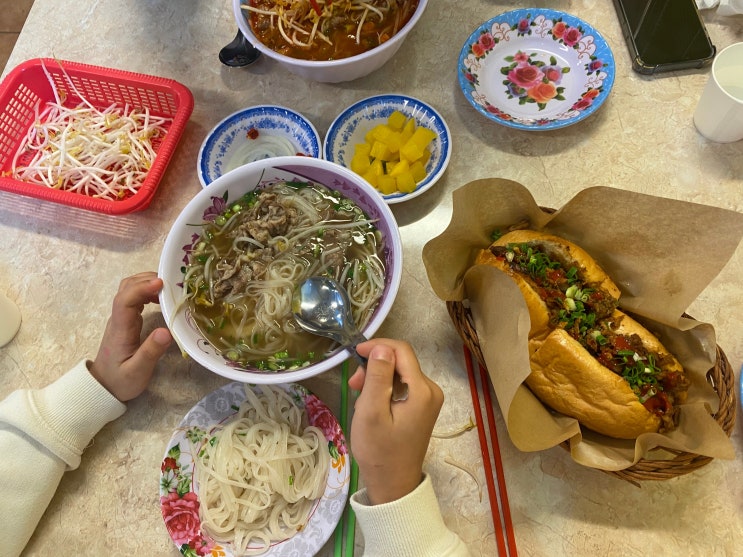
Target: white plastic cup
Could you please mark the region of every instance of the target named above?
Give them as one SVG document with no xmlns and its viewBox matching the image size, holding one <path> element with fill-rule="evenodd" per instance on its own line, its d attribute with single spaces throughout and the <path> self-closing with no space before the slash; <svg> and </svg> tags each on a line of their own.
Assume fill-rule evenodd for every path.
<svg viewBox="0 0 743 557">
<path fill-rule="evenodd" d="M 735 15 L 743 13 L 743 0 L 720 0 L 716 13 L 717 15 L 724 16 L 728 16 Z"/>
<path fill-rule="evenodd" d="M 710 77 L 703 91 L 694 115 L 693 121 L 698 131 L 709 140 L 722 143 L 734 142 L 743 139 L 743 42 L 730 45 L 718 53 L 712 64 Z"/>
</svg>

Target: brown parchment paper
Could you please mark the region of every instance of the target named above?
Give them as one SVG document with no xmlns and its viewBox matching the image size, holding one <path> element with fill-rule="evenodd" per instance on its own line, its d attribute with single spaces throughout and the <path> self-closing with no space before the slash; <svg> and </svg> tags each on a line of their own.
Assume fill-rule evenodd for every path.
<svg viewBox="0 0 743 557">
<path fill-rule="evenodd" d="M 433 292 L 444 301 L 462 301 L 469 305 L 496 396 L 514 446 L 524 451 L 540 451 L 569 440 L 572 458 L 583 465 L 608 470 L 622 470 L 642 459 L 667 459 L 670 455 L 659 446 L 724 459 L 735 458 L 731 441 L 709 413 L 718 411 L 719 399 L 704 377 L 717 360 L 714 327 L 681 315 L 728 262 L 743 237 L 743 214 L 703 205 L 661 198 L 607 187 L 593 187 L 582 191 L 555 213 L 541 210 L 526 187 L 513 181 L 495 178 L 474 181 L 453 192 L 453 218 L 444 232 L 424 245 L 423 260 Z M 667 434 L 644 434 L 636 440 L 616 440 L 580 427 L 576 420 L 548 410 L 522 382 L 530 374 L 527 338 L 530 325 L 527 307 L 517 285 L 501 271 L 492 267 L 472 264 L 479 249 L 489 246 L 493 230 L 506 231 L 510 226 L 528 219 L 529 227 L 559 235 L 580 245 L 606 270 L 621 290 L 620 307 L 635 314 L 675 354 L 692 378 L 687 402 L 680 409 L 679 427 Z"/>
</svg>

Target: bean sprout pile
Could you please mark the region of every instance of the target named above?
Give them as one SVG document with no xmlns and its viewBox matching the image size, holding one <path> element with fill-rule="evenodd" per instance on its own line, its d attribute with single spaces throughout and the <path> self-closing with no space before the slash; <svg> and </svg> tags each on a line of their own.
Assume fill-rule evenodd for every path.
<svg viewBox="0 0 743 557">
<path fill-rule="evenodd" d="M 386 41 L 401 28 L 416 8 L 418 0 L 254 0 L 241 6 L 244 11 L 268 18 L 270 27 L 275 28 L 287 44 L 300 47 L 309 47 L 319 42 L 333 45 L 333 36 L 338 30 L 344 36 L 353 38 L 357 45 L 361 44 L 366 25 L 367 32 L 375 36 L 377 44 Z"/>
<path fill-rule="evenodd" d="M 165 136 L 167 126 L 173 119 L 151 116 L 148 109 L 138 110 L 126 105 L 122 107 L 114 103 L 102 110 L 95 108 L 75 89 L 75 94 L 83 100 L 73 108 L 64 105 L 64 98 L 53 85 L 56 100 L 47 102 L 42 108 L 40 100 L 36 105 L 35 121 L 14 157 L 11 177 L 25 182 L 114 201 L 125 199 L 137 193 L 156 157 L 156 145 Z"/>
</svg>

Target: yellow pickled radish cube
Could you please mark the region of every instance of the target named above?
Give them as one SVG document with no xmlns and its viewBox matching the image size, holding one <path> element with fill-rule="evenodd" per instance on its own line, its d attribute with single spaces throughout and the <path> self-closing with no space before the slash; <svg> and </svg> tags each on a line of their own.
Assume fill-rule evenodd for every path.
<svg viewBox="0 0 743 557">
<path fill-rule="evenodd" d="M 370 168 L 370 172 L 374 173 L 377 177 L 385 174 L 383 162 L 379 159 L 375 159 L 371 164 Z"/>
<path fill-rule="evenodd" d="M 415 142 L 411 139 L 402 146 L 399 151 L 400 157 L 401 160 L 405 160 L 409 163 L 413 162 L 419 159 L 423 156 L 424 152 L 424 148 L 420 146 Z"/>
<path fill-rule="evenodd" d="M 398 153 L 399 149 L 403 143 L 401 139 L 401 132 L 395 130 L 387 139 L 386 143 L 391 153 Z"/>
<path fill-rule="evenodd" d="M 402 130 L 405 125 L 407 121 L 407 116 L 403 113 L 401 111 L 395 110 L 390 115 L 388 118 L 388 125 L 393 129 L 398 131 Z"/>
<path fill-rule="evenodd" d="M 365 141 L 371 145 L 377 138 L 377 133 L 384 133 L 384 131 L 379 131 L 383 128 L 387 128 L 385 124 L 378 124 L 370 129 L 364 136 Z"/>
<path fill-rule="evenodd" d="M 416 128 L 412 136 L 409 141 L 415 142 L 422 149 L 426 148 L 429 144 L 436 136 L 435 132 L 425 127 L 420 126 Z"/>
<path fill-rule="evenodd" d="M 378 183 L 376 187 L 382 194 L 387 195 L 397 192 L 397 181 L 395 177 L 388 175 L 383 175 L 378 177 Z"/>
<path fill-rule="evenodd" d="M 405 124 L 401 133 L 401 141 L 403 145 L 411 138 L 416 128 L 416 124 L 414 119 L 410 118 Z"/>
<path fill-rule="evenodd" d="M 387 142 L 390 135 L 394 133 L 394 130 L 385 124 L 379 124 L 372 129 L 372 135 L 375 140 L 383 142 Z"/>
<path fill-rule="evenodd" d="M 411 171 L 407 171 L 400 174 L 395 177 L 397 188 L 400 191 L 404 193 L 409 193 L 413 192 L 416 188 L 416 182 L 412 175 Z"/>
<path fill-rule="evenodd" d="M 354 155 L 364 155 L 369 156 L 371 148 L 371 144 L 366 142 L 361 143 L 356 143 L 354 150 Z"/>
<path fill-rule="evenodd" d="M 410 171 L 416 183 L 420 182 L 425 178 L 427 173 L 423 164 L 420 159 L 410 165 Z"/>
<path fill-rule="evenodd" d="M 410 171 L 409 162 L 401 158 L 401 160 L 394 165 L 394 167 L 387 173 L 391 176 L 396 177 L 402 174 Z"/>
<path fill-rule="evenodd" d="M 371 147 L 370 154 L 371 158 L 378 159 L 384 161 L 392 160 L 395 158 L 391 152 L 387 144 L 379 140 L 375 140 Z"/>
<path fill-rule="evenodd" d="M 378 188 L 379 184 L 379 175 L 375 174 L 373 170 L 369 170 L 361 176 L 375 188 Z"/>
<path fill-rule="evenodd" d="M 419 159 L 424 166 L 427 164 L 431 157 L 431 151 L 428 149 L 424 149 L 423 154 L 423 156 Z"/>
<path fill-rule="evenodd" d="M 350 165 L 351 170 L 360 175 L 364 174 L 370 169 L 371 165 L 371 160 L 367 154 L 355 154 L 352 159 Z"/>
<path fill-rule="evenodd" d="M 391 152 L 397 152 L 401 144 L 399 131 L 394 130 L 388 126 L 378 126 L 374 128 L 372 145 L 376 142 L 380 142 L 386 145 Z"/>
</svg>

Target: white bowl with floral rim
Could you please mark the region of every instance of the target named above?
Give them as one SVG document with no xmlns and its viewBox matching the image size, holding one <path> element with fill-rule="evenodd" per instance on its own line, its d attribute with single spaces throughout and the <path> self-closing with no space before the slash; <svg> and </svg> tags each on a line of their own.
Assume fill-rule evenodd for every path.
<svg viewBox="0 0 743 557">
<path fill-rule="evenodd" d="M 306 366 L 284 371 L 269 371 L 247 366 L 242 366 L 226 357 L 206 339 L 197 326 L 188 308 L 182 303 L 183 273 L 184 261 L 200 231 L 199 225 L 248 192 L 282 181 L 312 181 L 339 193 L 356 204 L 374 224 L 382 239 L 381 258 L 384 263 L 384 288 L 370 319 L 362 332 L 368 337 L 373 336 L 390 312 L 400 286 L 403 260 L 403 252 L 399 228 L 391 210 L 374 188 L 367 182 L 350 170 L 329 161 L 310 157 L 290 156 L 264 159 L 244 165 L 221 176 L 200 191 L 184 208 L 174 222 L 166 238 L 161 255 L 158 273 L 165 283 L 159 297 L 162 313 L 174 338 L 182 351 L 208 370 L 235 381 L 259 384 L 274 384 L 300 381 L 335 368 L 352 355 L 348 349 L 336 348 L 319 361 Z"/>
</svg>

